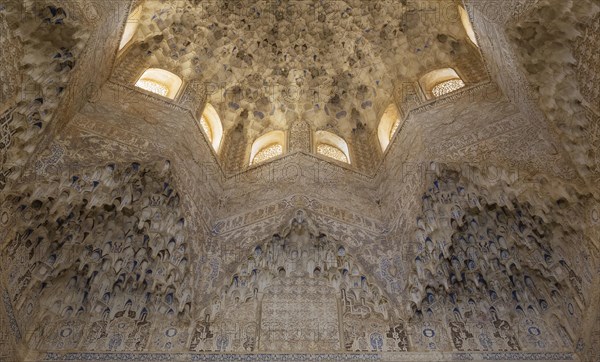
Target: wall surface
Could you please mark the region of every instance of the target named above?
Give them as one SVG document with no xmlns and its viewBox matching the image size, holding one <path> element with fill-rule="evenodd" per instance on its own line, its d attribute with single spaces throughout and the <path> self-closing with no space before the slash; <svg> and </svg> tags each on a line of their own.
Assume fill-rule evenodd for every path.
<svg viewBox="0 0 600 362">
<path fill-rule="evenodd" d="M 457 14 L 457 1 L 387 3 L 349 0 L 320 3 L 254 4 L 243 9 L 230 2 L 164 1 L 40 1 L 0 4 L 0 42 L 7 51 L 0 52 L 0 277 L 3 290 L 0 312 L 0 360 L 252 360 L 372 360 L 395 361 L 507 360 L 596 361 L 599 337 L 600 209 L 598 182 L 598 126 L 597 32 L 600 8 L 595 0 L 464 1 L 480 46 L 470 42 Z M 180 75 L 185 85 L 174 99 L 167 99 L 133 86 L 147 67 L 161 67 Z M 463 89 L 429 100 L 418 86 L 419 77 L 439 67 L 454 67 L 467 84 Z M 249 147 L 256 137 L 275 128 L 289 137 L 288 153 L 249 167 Z M 348 164 L 314 153 L 314 133 L 324 129 L 346 138 L 353 163 Z M 400 124 L 387 149 L 380 152 L 377 131 L 378 118 L 391 103 L 399 110 Z M 199 119 L 209 102 L 223 120 L 225 141 L 216 153 Z M 130 45 L 117 51 L 129 12 L 142 4 L 140 23 Z M 327 48 L 310 39 L 328 40 Z"/>
</svg>

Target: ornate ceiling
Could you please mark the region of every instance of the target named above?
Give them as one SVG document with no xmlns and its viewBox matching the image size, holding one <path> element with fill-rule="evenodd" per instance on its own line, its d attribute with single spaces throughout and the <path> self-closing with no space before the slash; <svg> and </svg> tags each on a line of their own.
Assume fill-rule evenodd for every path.
<svg viewBox="0 0 600 362">
<path fill-rule="evenodd" d="M 0 361 L 83 360 L 390 360 L 515 360 L 598 361 L 600 316 L 600 171 L 597 57 L 600 6 L 597 0 L 415 1 L 360 1 L 8 0 L 0 5 L 0 289 Z M 181 77 L 183 85 L 174 97 L 164 97 L 134 86 L 148 68 L 161 68 Z M 270 131 L 282 131 L 284 154 L 250 166 L 253 140 Z M 450 67 L 467 86 L 438 97 L 427 75 Z M 317 140 L 338 135 L 346 143 L 348 164 L 318 153 Z M 390 105 L 398 120 L 383 152 L 378 137 L 381 117 Z M 463 5 L 472 21 L 477 45 L 471 40 L 458 13 Z M 207 103 L 224 127 L 205 132 Z M 131 41 L 119 47 L 130 24 L 136 25 Z M 222 133 L 220 144 L 209 137 Z"/>
<path fill-rule="evenodd" d="M 452 1 L 417 2 L 393 1 L 230 1 L 152 1 L 144 4 L 133 46 L 142 49 L 141 58 L 150 58 L 154 64 L 169 64 L 187 80 L 198 79 L 206 84 L 209 102 L 217 107 L 226 129 L 243 122 L 249 141 L 270 130 L 287 130 L 293 120 L 304 119 L 315 129 L 327 129 L 349 140 L 352 130 L 362 123 L 371 130 L 377 128 L 379 118 L 390 103 L 394 103 L 394 90 L 414 81 L 431 69 L 450 67 L 462 62 L 477 67 L 477 60 L 459 18 L 456 3 Z M 127 59 L 137 63 L 143 59 Z"/>
</svg>

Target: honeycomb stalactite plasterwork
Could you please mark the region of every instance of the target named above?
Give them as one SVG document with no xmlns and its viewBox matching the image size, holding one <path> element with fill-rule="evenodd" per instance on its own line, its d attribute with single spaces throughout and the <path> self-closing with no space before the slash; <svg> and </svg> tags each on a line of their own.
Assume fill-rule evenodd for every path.
<svg viewBox="0 0 600 362">
<path fill-rule="evenodd" d="M 377 127 L 376 106 L 384 98 L 388 98 L 396 86 L 414 81 L 421 69 L 413 64 L 436 64 L 436 52 L 444 54 L 453 66 L 464 68 L 470 82 L 477 83 L 486 77 L 480 53 L 468 51 L 470 41 L 460 22 L 447 21 L 437 24 L 416 16 L 411 20 L 413 29 L 407 33 L 404 24 L 394 22 L 378 31 L 366 31 L 368 24 L 379 18 L 402 19 L 413 11 L 410 5 L 381 2 L 375 7 L 353 0 L 325 3 L 296 2 L 290 5 L 250 1 L 246 7 L 250 12 L 244 22 L 233 21 L 240 16 L 238 6 L 220 0 L 215 2 L 192 2 L 181 8 L 168 6 L 160 2 L 145 2 L 141 19 L 155 19 L 159 23 L 140 21 L 135 40 L 122 57 L 114 76 L 122 83 L 132 83 L 132 77 L 150 66 L 165 66 L 176 74 L 187 74 L 192 78 L 200 75 L 206 83 L 227 90 L 227 112 L 220 113 L 226 130 L 235 125 L 240 108 L 246 112 L 247 142 L 274 129 L 287 129 L 287 123 L 296 112 L 315 129 L 323 129 L 333 116 L 335 133 L 348 140 L 355 125 L 355 114 L 371 131 Z M 287 26 L 272 26 L 265 18 L 299 20 Z M 315 39 L 328 39 L 329 50 L 324 53 Z M 444 6 L 458 13 L 454 1 L 442 0 Z M 356 92 L 346 92 L 343 84 L 355 84 Z M 243 34 L 245 45 L 235 44 L 238 35 Z M 444 41 L 424 41 L 443 34 Z M 395 60 L 398 56 L 406 60 L 399 66 Z M 197 29 L 205 31 L 204 36 L 197 36 Z M 454 41 L 447 41 L 450 33 Z M 275 39 L 286 39 L 284 44 Z M 272 34 L 268 38 L 259 34 Z"/>
<path fill-rule="evenodd" d="M 321 144 L 317 145 L 317 153 L 348 164 L 348 160 L 346 156 L 342 151 L 335 147 L 330 145 L 324 144 Z"/>
<path fill-rule="evenodd" d="M 263 244 L 256 246 L 227 282 L 223 295 L 200 313 L 203 318 L 196 322 L 190 345 L 190 351 L 249 352 L 316 352 L 324 350 L 335 351 L 406 351 L 408 347 L 408 337 L 405 323 L 399 320 L 397 311 L 393 310 L 383 292 L 363 273 L 353 257 L 348 254 L 344 246 L 332 240 L 317 230 L 312 220 L 307 219 L 304 210 L 299 210 L 293 220 L 284 227 L 282 232 Z M 259 343 L 257 337 L 258 329 L 261 337 Z"/>
<path fill-rule="evenodd" d="M 170 185 L 168 176 L 137 164 L 119 167 L 114 165 L 62 179 L 58 184 L 26 186 L 36 197 L 12 197 L 3 207 L 4 213 L 10 210 L 15 224 L 14 233 L 7 245 L 3 260 L 10 277 L 10 301 L 19 311 L 17 317 L 22 326 L 36 319 L 39 324 L 28 342 L 32 347 L 49 350 L 75 348 L 80 344 L 91 350 L 142 350 L 146 348 L 155 316 L 188 314 L 191 308 L 192 292 L 188 277 L 191 245 L 186 242 L 185 221 L 179 211 L 179 197 Z M 113 340 L 124 324 L 130 330 L 129 339 Z M 102 191 L 112 186 L 114 191 L 107 193 Z M 50 239 L 47 235 L 57 235 L 57 239 Z M 13 264 L 8 260 L 21 260 Z M 40 221 L 32 225 L 31 220 Z"/>
<path fill-rule="evenodd" d="M 73 73 L 75 65 L 84 52 L 84 47 L 91 34 L 90 24 L 86 24 L 83 17 L 72 16 L 80 9 L 74 4 L 61 4 L 65 7 L 48 4 L 44 6 L 35 6 L 33 12 L 24 7 L 11 5 L 0 9 L 0 25 L 3 35 L 1 39 L 3 47 L 1 55 L 4 76 L 2 87 L 2 102 L 18 97 L 18 103 L 12 114 L 15 124 L 12 129 L 12 139 L 11 146 L 13 150 L 11 162 L 14 176 L 18 175 L 23 164 L 29 158 L 26 152 L 33 152 L 34 147 L 42 138 L 43 132 L 57 110 L 57 105 L 66 93 L 66 89 Z M 27 61 L 26 67 L 10 69 L 19 59 Z M 53 39 L 60 39 L 61 47 L 56 46 Z M 36 36 L 43 32 L 45 37 Z M 18 39 L 16 34 L 20 34 Z"/>
<path fill-rule="evenodd" d="M 565 350 L 573 350 L 589 299 L 585 291 L 590 289 L 593 279 L 593 260 L 583 250 L 575 251 L 562 248 L 552 235 L 565 235 L 565 231 L 551 230 L 553 224 L 547 224 L 538 216 L 534 215 L 524 206 L 513 204 L 511 208 L 490 205 L 475 191 L 450 180 L 438 180 L 423 197 L 423 215 L 417 222 L 416 242 L 414 246 L 416 271 L 409 277 L 411 298 L 416 304 L 416 313 L 411 322 L 420 321 L 424 328 L 447 325 L 449 341 L 429 337 L 440 349 L 449 342 L 454 350 L 545 350 L 558 347 Z M 427 346 L 427 338 L 421 338 L 422 348 Z M 571 238 L 580 239 L 581 235 L 574 234 Z"/>
<path fill-rule="evenodd" d="M 589 103 L 596 113 L 598 110 L 598 94 L 589 85 L 595 83 L 596 72 L 587 69 L 593 64 L 591 53 L 598 52 L 596 47 L 598 35 L 593 30 L 598 28 L 600 8 L 596 1 L 586 0 L 570 2 L 563 2 L 559 0 L 547 0 L 539 4 L 535 11 L 530 12 L 527 20 L 521 19 L 511 26 L 508 33 L 516 48 L 519 57 L 525 68 L 528 79 L 532 84 L 540 89 L 539 107 L 546 115 L 563 140 L 563 146 L 569 154 L 582 176 L 588 177 L 591 169 L 594 174 L 593 180 L 597 179 L 600 168 L 597 164 L 596 153 L 591 144 L 587 141 L 590 127 L 595 127 L 588 119 L 585 103 Z M 562 55 L 560 56 L 548 56 L 549 53 Z M 575 31 L 564 31 L 568 29 L 582 29 Z"/>
<path fill-rule="evenodd" d="M 182 7 L 163 1 L 145 1 L 137 39 L 119 54 L 112 79 L 86 103 L 73 100 L 89 75 L 90 57 L 108 61 L 105 31 L 119 28 L 108 20 L 112 2 L 33 2 L 35 10 L 17 14 L 12 6 L 0 7 L 2 53 L 0 139 L 0 259 L 2 288 L 0 358 L 12 360 L 18 348 L 34 360 L 237 359 L 257 360 L 290 359 L 400 360 L 404 359 L 597 360 L 599 234 L 597 190 L 600 130 L 595 68 L 598 26 L 592 0 L 508 0 L 496 19 L 476 29 L 482 53 L 494 47 L 488 70 L 457 22 L 433 21 L 426 6 L 415 12 L 406 4 L 346 0 L 337 2 L 274 4 L 241 7 L 231 2 L 188 2 Z M 176 100 L 167 100 L 134 89 L 141 70 L 158 65 L 181 76 L 185 84 Z M 393 99 L 404 123 L 386 155 L 378 147 L 376 114 Z M 465 85 L 457 78 L 434 89 L 435 100 L 417 88 L 416 75 L 443 62 L 474 87 L 454 92 Z M 202 127 L 210 140 L 214 134 L 201 114 L 207 102 L 214 103 L 223 119 L 223 141 L 217 155 L 224 172 L 196 128 Z M 480 169 L 439 169 L 430 159 L 466 164 L 490 160 L 510 169 L 495 178 L 483 177 Z M 527 81 L 540 90 L 539 102 L 550 126 L 525 111 L 524 99 L 536 95 L 510 91 L 510 85 Z M 289 137 L 249 158 L 251 139 L 272 129 L 287 130 Z M 338 149 L 312 140 L 313 130 L 332 128 L 350 147 Z M 543 55 L 557 43 L 567 44 L 557 57 Z M 532 10 L 512 24 L 508 18 L 526 9 Z M 578 31 L 561 32 L 562 25 L 574 22 Z M 487 70 L 502 74 L 484 85 Z M 312 39 L 325 40 L 329 50 L 324 53 Z M 303 153 L 316 152 L 351 166 Z M 51 132 L 54 119 L 69 126 Z M 563 163 L 561 145 L 573 158 Z M 435 2 L 456 9 L 456 1 Z M 524 64 L 528 79 L 515 70 Z M 574 174 L 571 163 L 578 167 L 582 182 Z M 423 160 L 423 173 L 412 168 Z M 247 167 L 275 158 L 269 165 Z M 239 10 L 251 16 L 240 22 Z M 510 54 L 517 49 L 522 65 Z"/>
</svg>

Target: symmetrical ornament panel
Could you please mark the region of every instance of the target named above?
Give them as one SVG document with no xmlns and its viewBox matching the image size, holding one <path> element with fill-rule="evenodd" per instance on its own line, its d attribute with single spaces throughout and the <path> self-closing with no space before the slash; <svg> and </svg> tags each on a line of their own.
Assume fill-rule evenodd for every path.
<svg viewBox="0 0 600 362">
<path fill-rule="evenodd" d="M 303 120 L 295 120 L 290 127 L 289 136 L 289 152 L 295 152 L 299 151 L 308 153 L 311 152 L 311 129 L 309 123 Z"/>
<path fill-rule="evenodd" d="M 64 95 L 74 67 L 83 50 L 90 33 L 89 25 L 80 19 L 73 18 L 69 5 L 65 8 L 51 1 L 23 3 L 15 1 L 5 4 L 0 12 L 0 24 L 4 29 L 1 39 L 3 43 L 2 60 L 2 68 L 6 75 L 3 79 L 2 101 L 13 99 L 14 108 L 9 111 L 15 122 L 9 126 L 9 132 L 13 134 L 10 168 L 16 170 L 28 160 L 29 154 L 35 147 L 56 111 L 59 102 Z M 3 164 L 1 172 L 7 172 Z M 38 36 L 43 33 L 45 37 Z"/>
<path fill-rule="evenodd" d="M 243 260 L 219 296 L 200 313 L 206 316 L 196 323 L 190 346 L 190 351 L 251 352 L 289 352 L 350 351 L 354 352 L 377 351 L 407 351 L 408 343 L 406 326 L 380 288 L 371 282 L 358 265 L 353 257 L 347 254 L 345 247 L 319 231 L 311 219 L 307 219 L 305 211 L 299 210 L 289 224 L 270 240 L 255 247 L 253 253 Z"/>
</svg>

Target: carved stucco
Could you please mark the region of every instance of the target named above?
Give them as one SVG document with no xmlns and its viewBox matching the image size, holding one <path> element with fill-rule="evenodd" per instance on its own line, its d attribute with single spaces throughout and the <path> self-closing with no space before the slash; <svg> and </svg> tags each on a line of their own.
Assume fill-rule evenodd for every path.
<svg viewBox="0 0 600 362">
<path fill-rule="evenodd" d="M 159 66 L 182 76 L 185 81 L 198 80 L 205 84 L 209 101 L 220 113 L 226 131 L 237 129 L 245 136 L 235 142 L 249 144 L 260 135 L 272 130 L 289 130 L 292 123 L 298 119 L 308 122 L 313 130 L 328 129 L 350 141 L 354 129 L 363 127 L 370 136 L 374 133 L 380 112 L 387 107 L 395 91 L 413 83 L 430 68 L 456 67 L 468 84 L 479 83 L 487 78 L 483 60 L 475 47 L 469 43 L 458 17 L 457 4 L 451 0 L 434 3 L 397 3 L 380 1 L 370 4 L 353 1 L 331 1 L 320 5 L 297 0 L 284 4 L 251 2 L 242 6 L 221 1 L 206 3 L 149 1 L 142 4 L 141 21 L 132 42 L 119 57 L 112 79 L 119 84 L 133 84 L 146 68 Z M 360 156 L 356 162 L 357 169 L 370 170 L 376 162 Z M 325 53 L 315 42 L 316 38 L 328 41 L 331 46 Z M 406 57 L 420 60 L 397 62 L 390 54 L 401 54 Z M 276 25 L 264 21 L 268 19 L 287 19 L 292 16 L 296 21 L 283 20 Z M 370 24 L 375 21 L 382 31 L 375 31 Z M 350 147 L 363 145 L 363 141 L 350 143 Z M 206 62 L 209 58 L 219 59 L 215 63 Z M 244 129 L 238 129 L 239 121 L 244 122 Z M 391 57 L 382 57 L 383 49 Z M 376 144 L 374 136 L 368 143 Z"/>
<path fill-rule="evenodd" d="M 42 349 L 73 348 L 85 334 L 100 346 L 102 342 L 101 332 L 85 321 L 89 318 L 103 320 L 116 320 L 122 310 L 130 310 L 135 316 L 136 321 L 143 324 L 144 314 L 151 319 L 154 314 L 179 314 L 189 312 L 193 294 L 189 281 L 196 242 L 189 240 L 189 226 L 182 215 L 179 196 L 170 184 L 167 165 L 147 168 L 135 163 L 130 165 L 109 165 L 72 175 L 67 172 L 47 183 L 22 184 L 20 194 L 8 195 L 2 207 L 3 223 L 16 225 L 12 230 L 4 230 L 3 261 L 8 284 L 9 303 L 17 309 L 17 319 L 23 328 L 28 343 Z M 52 219 L 52 223 L 37 223 L 45 218 Z M 39 320 L 36 328 L 30 320 Z M 92 327 L 88 334 L 84 326 Z M 145 330 L 138 337 L 143 339 Z M 105 328 L 113 328 L 98 322 Z"/>
<path fill-rule="evenodd" d="M 72 42 L 77 65 L 69 74 L 60 73 L 69 95 L 23 101 L 3 115 L 1 126 L 3 147 L 1 186 L 3 279 L 8 297 L 0 327 L 8 325 L 18 344 L 6 350 L 17 359 L 41 360 L 109 358 L 104 352 L 136 352 L 110 355 L 110 359 L 159 359 L 165 351 L 175 359 L 219 360 L 212 352 L 259 352 L 247 358 L 263 361 L 273 357 L 260 352 L 285 350 L 291 360 L 303 360 L 292 352 L 356 350 L 375 353 L 334 358 L 401 360 L 501 359 L 594 360 L 597 311 L 599 236 L 597 189 L 590 174 L 581 170 L 595 154 L 581 159 L 564 136 L 573 130 L 555 126 L 552 110 L 538 105 L 540 84 L 528 71 L 531 61 L 523 50 L 534 44 L 518 33 L 529 18 L 539 25 L 551 1 L 516 1 L 494 7 L 488 2 L 467 1 L 483 59 L 460 30 L 459 58 L 451 61 L 473 80 L 462 90 L 431 101 L 424 100 L 410 77 L 378 94 L 372 108 L 367 107 L 370 96 L 357 82 L 357 91 L 333 103 L 356 121 L 326 125 L 346 134 L 355 165 L 334 164 L 310 152 L 310 131 L 322 126 L 320 118 L 300 117 L 296 110 L 283 118 L 293 124 L 308 123 L 292 132 L 295 152 L 246 171 L 248 146 L 254 135 L 278 125 L 255 120 L 265 103 L 248 101 L 245 87 L 229 89 L 234 93 L 216 94 L 207 81 L 223 78 L 190 56 L 204 40 L 195 38 L 192 48 L 185 48 L 189 24 L 210 20 L 209 12 L 200 19 L 188 18 L 188 2 L 146 1 L 140 36 L 124 54 L 115 52 L 130 4 L 126 2 L 93 3 L 89 8 L 70 1 L 65 17 L 40 3 L 40 12 L 26 12 L 28 19 L 50 13 L 49 38 Z M 301 312 L 328 314 L 327 321 L 341 325 L 345 317 L 333 316 L 334 303 L 345 303 L 339 285 L 329 283 L 334 270 L 314 274 L 279 278 L 277 264 L 263 263 L 260 269 L 275 275 L 260 285 L 262 305 L 235 301 L 234 278 L 250 270 L 248 262 L 260 244 L 266 250 L 278 243 L 290 243 L 289 225 L 308 223 L 311 237 L 345 249 L 366 281 L 367 289 L 383 296 L 398 321 L 383 334 L 383 323 L 367 318 L 351 331 L 322 331 L 341 346 L 302 339 L 302 348 L 291 348 L 290 324 L 310 333 L 318 323 L 308 317 L 304 326 Z M 596 143 L 593 74 L 594 24 L 589 15 L 574 10 L 566 16 L 582 25 L 572 44 L 577 65 L 572 69 L 586 102 L 583 112 L 588 122 L 577 145 L 593 151 Z M 183 73 L 187 87 L 173 102 L 134 88 L 132 82 L 143 67 L 152 65 Z M 220 99 L 235 96 L 252 112 L 234 112 L 215 104 L 227 128 L 221 153 L 216 155 L 197 122 L 206 101 Z M 23 25 L 1 40 L 15 43 L 13 58 L 19 59 L 19 42 L 24 52 L 24 64 L 35 60 L 36 67 L 25 68 L 24 90 L 33 71 L 51 78 L 56 64 L 41 38 L 23 42 Z M 379 108 L 385 109 L 392 98 L 398 104 L 404 122 L 387 150 L 381 155 L 374 131 Z M 430 4 L 414 2 L 395 9 L 431 25 Z M 26 114 L 44 113 L 51 125 L 32 133 Z M 438 39 L 426 64 L 451 64 L 433 53 L 453 46 Z M 192 345 L 208 327 L 221 332 L 201 348 Z M 286 327 L 273 330 L 271 345 L 251 340 L 278 323 Z M 259 310 L 290 312 L 288 318 L 252 317 Z M 370 10 L 356 7 L 355 18 L 387 8 L 376 4 Z M 408 35 L 408 48 L 426 39 L 415 35 L 421 24 Z M 301 291 L 323 302 L 320 308 L 309 306 Z M 10 61 L 2 60 L 3 74 L 15 75 Z M 76 92 L 88 81 L 94 85 L 92 94 Z M 215 305 L 225 306 L 226 313 L 205 315 Z M 3 10 L 3 21 L 14 22 L 14 12 Z M 553 22 L 545 22 L 542 31 L 554 35 Z M 233 8 L 211 13 L 219 18 L 237 10 Z M 160 230 L 148 237 L 139 236 L 156 227 Z M 238 328 L 245 322 L 253 331 Z M 455 30 L 455 23 L 440 26 Z M 57 20 L 67 26 L 55 28 Z"/>
<path fill-rule="evenodd" d="M 567 1 L 569 2 L 542 1 L 538 4 L 537 11 L 531 12 L 525 21 L 517 18 L 509 29 L 509 35 L 529 81 L 537 90 L 539 106 L 546 116 L 550 125 L 561 138 L 563 146 L 582 175 L 595 179 L 598 172 L 593 137 L 599 116 L 596 96 L 589 90 L 590 84 L 594 84 L 593 73 L 584 71 L 593 61 L 586 59 L 593 50 L 593 37 L 589 34 L 597 25 L 600 18 L 600 7 L 597 1 Z"/>
<path fill-rule="evenodd" d="M 8 361 L 16 360 L 18 359 L 17 346 L 17 342 L 18 342 L 15 331 L 15 326 L 16 328 L 14 317 L 10 314 L 12 313 L 9 298 L 4 287 L 2 290 L 2 303 L 0 303 L 0 346 L 2 346 L 0 353 L 0 359 Z"/>
</svg>

